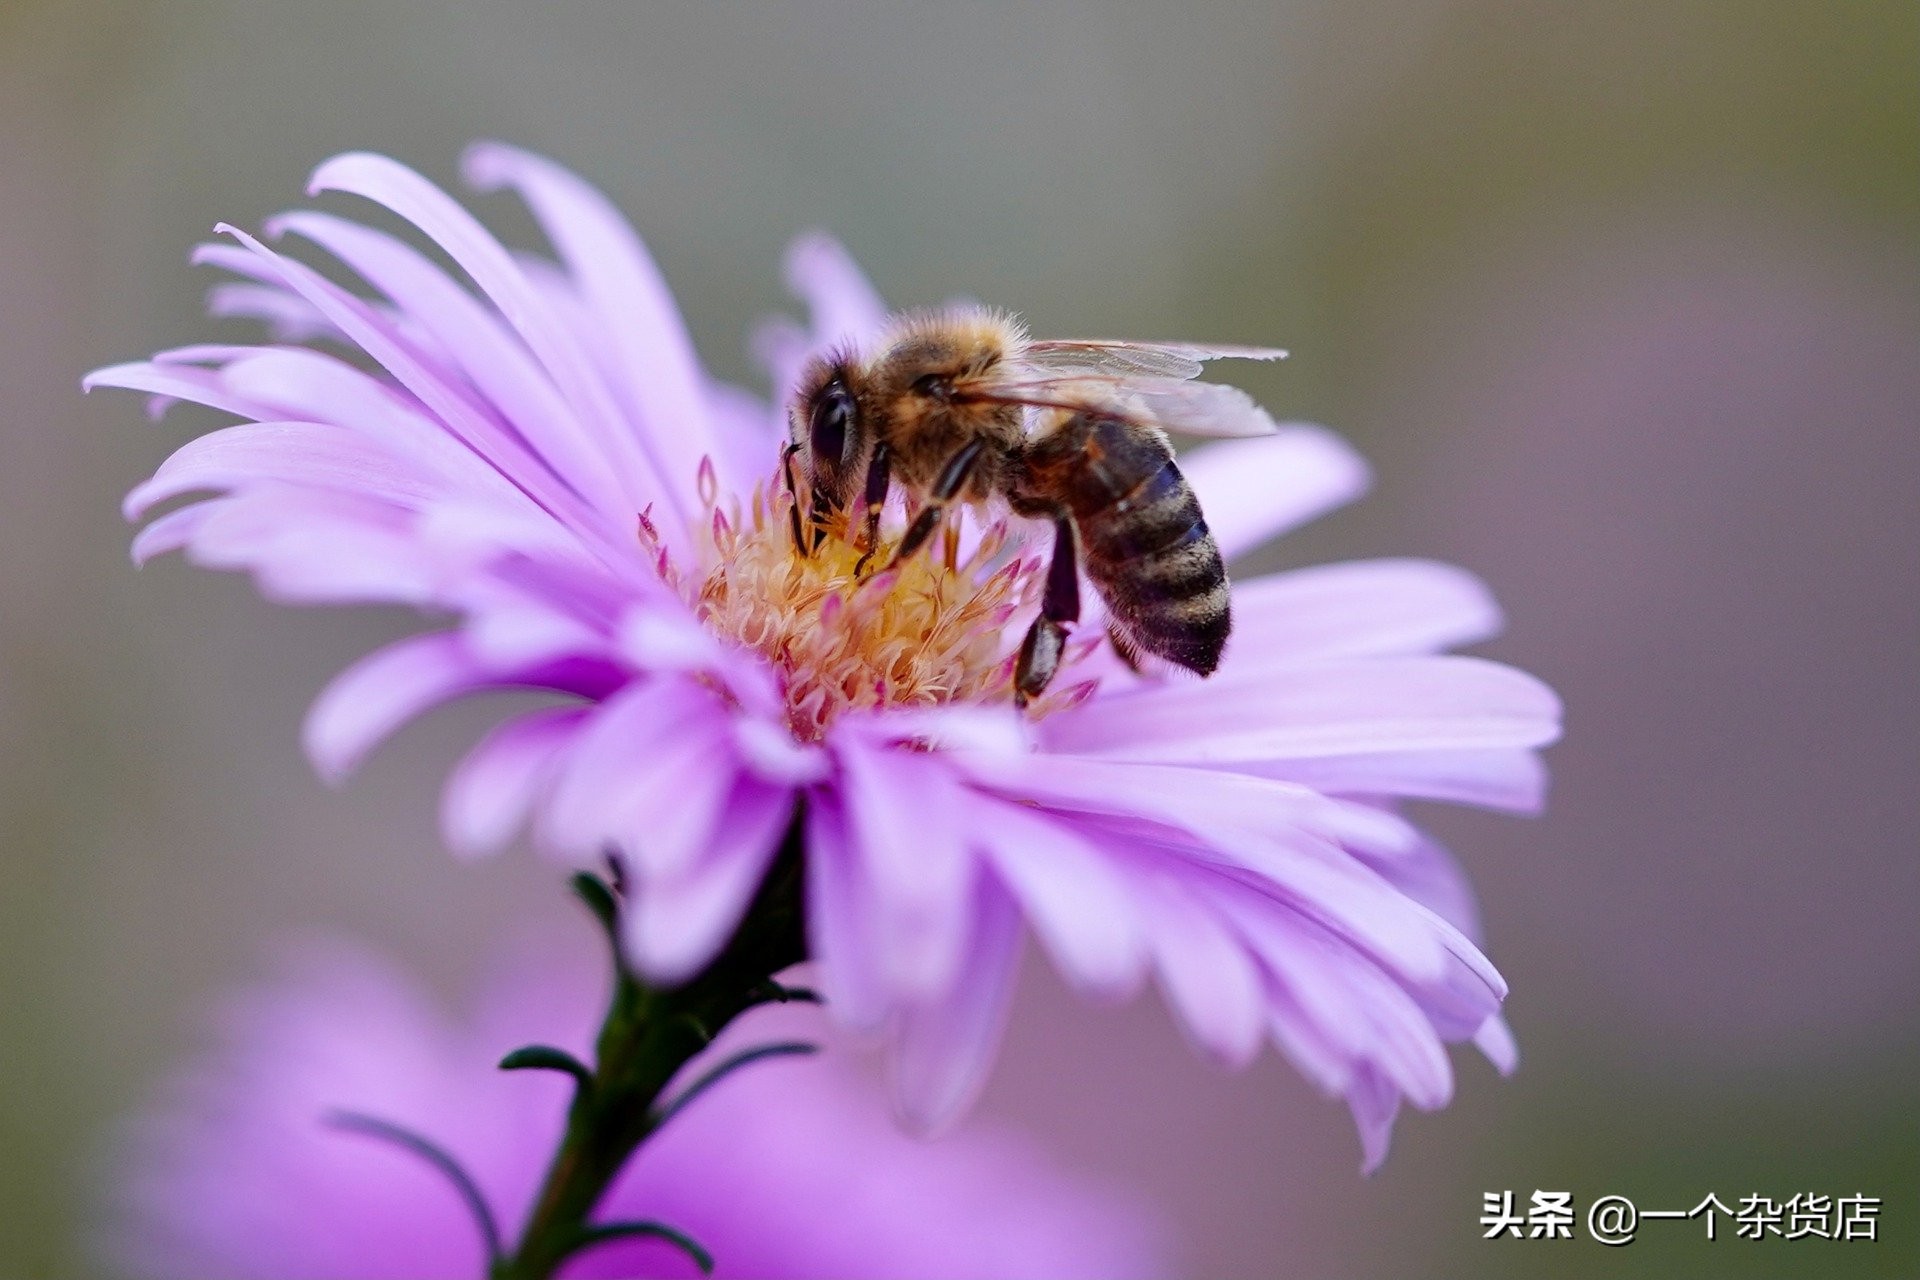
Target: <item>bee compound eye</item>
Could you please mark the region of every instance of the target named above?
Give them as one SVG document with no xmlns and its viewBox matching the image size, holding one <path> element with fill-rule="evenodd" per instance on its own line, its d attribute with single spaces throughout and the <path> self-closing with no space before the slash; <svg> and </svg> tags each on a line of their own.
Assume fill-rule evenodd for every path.
<svg viewBox="0 0 1920 1280">
<path fill-rule="evenodd" d="M 810 454 L 815 461 L 826 460 L 829 465 L 837 467 L 845 464 L 854 407 L 852 398 L 843 385 L 836 380 L 825 387 L 816 399 L 812 409 L 809 427 Z"/>
</svg>

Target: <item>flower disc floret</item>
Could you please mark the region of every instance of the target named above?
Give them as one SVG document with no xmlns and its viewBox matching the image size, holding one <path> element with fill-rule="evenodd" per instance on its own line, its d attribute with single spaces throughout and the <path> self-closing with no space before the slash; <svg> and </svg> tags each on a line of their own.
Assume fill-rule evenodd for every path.
<svg viewBox="0 0 1920 1280">
<path fill-rule="evenodd" d="M 957 522 L 925 552 L 896 563 L 897 530 L 869 552 L 854 543 L 844 515 L 796 534 L 794 496 L 778 477 L 755 487 L 746 512 L 703 483 L 706 517 L 701 521 L 700 572 L 682 574 L 649 519 L 641 523 L 641 543 L 707 627 L 758 654 L 779 674 L 789 728 L 800 743 L 820 743 L 835 720 L 849 711 L 935 707 L 951 703 L 1011 703 L 1014 657 L 1007 643 L 1016 614 L 1030 619 L 1037 598 L 1038 564 L 1012 553 L 1005 520 L 993 520 L 965 551 Z M 1067 681 L 1060 694 L 1034 709 L 1039 715 L 1089 694 L 1090 688 Z"/>
</svg>

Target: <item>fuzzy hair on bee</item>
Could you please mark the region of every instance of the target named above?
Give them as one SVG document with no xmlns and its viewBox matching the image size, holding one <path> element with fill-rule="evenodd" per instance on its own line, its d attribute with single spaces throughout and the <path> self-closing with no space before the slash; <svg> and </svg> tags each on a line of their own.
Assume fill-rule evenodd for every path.
<svg viewBox="0 0 1920 1280">
<path fill-rule="evenodd" d="M 1015 670 L 1015 698 L 1023 704 L 1042 693 L 1058 668 L 1070 627 L 1078 621 L 1081 566 L 1107 607 L 1109 636 L 1128 662 L 1148 653 L 1204 676 L 1217 669 L 1231 628 L 1227 573 L 1196 498 L 1176 464 L 1167 431 L 1230 437 L 1264 434 L 1277 429 L 1270 416 L 1239 389 L 1195 380 L 1208 359 L 1279 359 L 1279 349 L 1110 341 L 1035 341 L 1009 313 L 966 307 L 901 315 L 890 322 L 868 355 L 848 346 L 817 358 L 805 369 L 791 405 L 788 462 L 799 461 L 811 495 L 808 517 L 795 516 L 795 537 L 808 552 L 838 516 L 863 548 L 862 570 L 879 548 L 879 521 L 889 494 L 896 484 L 907 496 L 911 520 L 893 554 L 896 561 L 919 552 L 955 504 L 979 506 L 1002 500 L 1016 514 L 1053 523 L 1056 537 L 1039 613 L 1024 639 Z"/>
</svg>

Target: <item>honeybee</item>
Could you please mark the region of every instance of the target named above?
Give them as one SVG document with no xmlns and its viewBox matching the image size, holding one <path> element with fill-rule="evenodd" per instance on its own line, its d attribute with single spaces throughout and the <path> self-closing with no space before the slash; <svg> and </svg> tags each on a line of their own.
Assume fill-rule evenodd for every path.
<svg viewBox="0 0 1920 1280">
<path fill-rule="evenodd" d="M 895 563 L 921 550 L 952 506 L 1003 500 L 1015 514 L 1051 521 L 1056 535 L 1039 614 L 1023 640 L 1014 674 L 1015 700 L 1023 706 L 1046 688 L 1059 666 L 1069 627 L 1079 619 L 1079 565 L 1107 605 L 1111 642 L 1130 665 L 1146 652 L 1206 677 L 1219 663 L 1231 626 L 1226 568 L 1191 488 L 1176 465 L 1166 432 L 1247 437 L 1277 430 L 1270 416 L 1237 388 L 1195 381 L 1205 361 L 1221 358 L 1271 360 L 1286 354 L 1276 349 L 1110 341 L 1034 341 L 1014 317 L 979 307 L 897 317 L 867 357 L 849 347 L 817 358 L 805 369 L 790 409 L 791 441 L 785 456 L 790 486 L 796 457 L 810 485 L 807 517 L 795 497 L 793 534 L 803 553 L 811 553 L 834 514 L 863 517 L 861 572 L 877 548 L 879 519 L 892 484 L 906 490 L 911 520 L 894 553 Z"/>
</svg>

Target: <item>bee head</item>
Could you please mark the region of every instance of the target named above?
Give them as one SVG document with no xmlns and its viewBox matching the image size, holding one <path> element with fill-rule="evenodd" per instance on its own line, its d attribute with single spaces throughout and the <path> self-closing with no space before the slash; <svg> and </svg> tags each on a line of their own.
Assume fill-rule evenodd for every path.
<svg viewBox="0 0 1920 1280">
<path fill-rule="evenodd" d="M 856 391 L 857 376 L 855 363 L 844 353 L 814 359 L 804 373 L 790 409 L 790 435 L 803 460 L 816 510 L 845 510 L 860 485 L 860 463 L 867 450 L 869 435 Z"/>
</svg>

